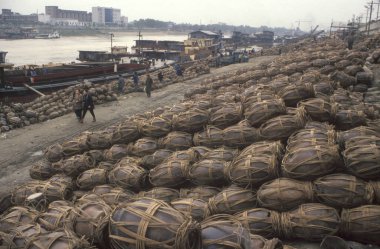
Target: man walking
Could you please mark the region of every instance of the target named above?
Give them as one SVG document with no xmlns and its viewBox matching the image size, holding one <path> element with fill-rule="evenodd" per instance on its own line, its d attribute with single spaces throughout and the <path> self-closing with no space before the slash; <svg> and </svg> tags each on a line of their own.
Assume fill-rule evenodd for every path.
<svg viewBox="0 0 380 249">
<path fill-rule="evenodd" d="M 120 94 L 124 93 L 125 81 L 121 74 L 119 75 L 118 84 L 118 91 Z"/>
<path fill-rule="evenodd" d="M 137 72 L 134 72 L 133 77 L 133 81 L 135 90 L 137 90 L 139 81 L 139 78 Z"/>
<path fill-rule="evenodd" d="M 147 76 L 145 84 L 146 85 L 145 87 L 145 91 L 147 95 L 147 97 L 151 98 L 149 97 L 151 97 L 151 93 L 153 81 L 151 77 L 150 78 L 150 74 L 147 74 Z"/>
<path fill-rule="evenodd" d="M 84 89 L 83 102 L 83 112 L 81 120 L 82 123 L 88 109 L 93 118 L 93 122 L 96 122 L 96 118 L 93 109 L 94 111 L 94 105 L 92 97 L 90 93 L 89 93 L 87 88 Z"/>
<path fill-rule="evenodd" d="M 347 46 L 349 50 L 352 50 L 353 49 L 354 39 L 355 41 L 354 32 L 352 32 L 348 35 L 347 40 L 347 45 L 349 46 Z"/>
<path fill-rule="evenodd" d="M 163 73 L 160 71 L 158 74 L 158 79 L 161 84 L 163 80 Z"/>
</svg>

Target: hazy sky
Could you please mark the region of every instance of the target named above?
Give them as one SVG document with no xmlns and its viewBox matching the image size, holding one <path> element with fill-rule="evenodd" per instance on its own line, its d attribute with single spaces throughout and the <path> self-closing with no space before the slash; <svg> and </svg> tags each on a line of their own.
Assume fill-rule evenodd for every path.
<svg viewBox="0 0 380 249">
<path fill-rule="evenodd" d="M 179 23 L 205 24 L 223 22 L 228 24 L 258 26 L 264 25 L 290 28 L 298 26 L 297 20 L 303 20 L 312 21 L 312 23 L 301 23 L 301 28 L 307 30 L 318 24 L 326 27 L 330 25 L 331 20 L 347 22 L 354 15 L 364 14 L 365 20 L 365 11 L 364 4 L 369 0 L 253 0 L 140 0 L 56 0 L 0 0 L 0 8 L 10 8 L 15 12 L 23 14 L 36 13 L 44 13 L 44 6 L 49 5 L 55 5 L 62 9 L 84 10 L 90 12 L 93 6 L 111 7 L 121 9 L 121 14 L 128 17 L 130 21 L 142 18 L 151 18 Z M 374 13 L 376 18 L 377 7 L 375 4 Z"/>
</svg>

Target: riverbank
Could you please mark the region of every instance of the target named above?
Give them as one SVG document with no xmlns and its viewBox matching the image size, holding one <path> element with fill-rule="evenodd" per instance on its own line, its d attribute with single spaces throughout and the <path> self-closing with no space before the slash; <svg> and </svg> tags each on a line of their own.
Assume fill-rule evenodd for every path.
<svg viewBox="0 0 380 249">
<path fill-rule="evenodd" d="M 201 81 L 206 78 L 215 75 L 219 75 L 232 70 L 245 68 L 265 62 L 271 61 L 276 57 L 270 56 L 253 58 L 249 63 L 235 64 L 220 68 L 212 69 L 210 74 L 203 75 L 194 79 L 170 85 L 153 92 L 151 99 L 146 98 L 145 93 L 133 93 L 119 97 L 118 101 L 104 104 L 96 106 L 95 113 L 97 117 L 97 123 L 92 123 L 90 117 L 86 118 L 84 124 L 80 124 L 76 121 L 73 113 L 45 122 L 4 133 L 0 139 L 0 183 L 3 187 L 0 190 L 0 194 L 5 193 L 14 186 L 29 180 L 29 169 L 32 164 L 43 157 L 43 150 L 48 146 L 58 142 L 62 142 L 71 138 L 86 130 L 95 130 L 107 127 L 124 119 L 128 116 L 152 110 L 161 107 L 177 103 L 183 99 L 184 93 L 188 90 L 193 89 L 200 85 Z"/>
</svg>

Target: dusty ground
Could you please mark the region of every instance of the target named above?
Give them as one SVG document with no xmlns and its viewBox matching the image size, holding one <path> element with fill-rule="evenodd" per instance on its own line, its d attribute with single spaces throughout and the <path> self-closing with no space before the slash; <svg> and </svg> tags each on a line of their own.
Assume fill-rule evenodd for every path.
<svg viewBox="0 0 380 249">
<path fill-rule="evenodd" d="M 42 158 L 44 149 L 49 145 L 66 140 L 86 130 L 92 130 L 104 128 L 125 118 L 126 116 L 147 111 L 152 110 L 160 106 L 173 105 L 183 99 L 183 95 L 186 91 L 199 85 L 202 79 L 234 69 L 248 67 L 263 62 L 271 61 L 274 57 L 266 56 L 252 59 L 249 63 L 231 65 L 226 67 L 211 70 L 211 73 L 191 80 L 167 86 L 153 92 L 151 100 L 147 98 L 144 93 L 133 93 L 119 97 L 118 101 L 104 104 L 95 107 L 96 123 L 91 122 L 91 115 L 88 113 L 85 118 L 84 124 L 79 124 L 75 119 L 74 114 L 70 114 L 42 123 L 29 126 L 6 133 L 0 135 L 0 194 L 9 191 L 9 189 L 16 185 L 24 182 L 30 180 L 29 173 L 29 168 L 33 162 L 37 161 Z"/>
</svg>

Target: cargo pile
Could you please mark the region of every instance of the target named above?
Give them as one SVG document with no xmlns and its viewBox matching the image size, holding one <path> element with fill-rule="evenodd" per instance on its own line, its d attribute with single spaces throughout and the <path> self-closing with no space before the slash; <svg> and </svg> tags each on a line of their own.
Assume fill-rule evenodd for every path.
<svg viewBox="0 0 380 249">
<path fill-rule="evenodd" d="M 1 211 L 0 228 L 3 245 L 8 246 L 20 242 L 27 248 L 37 248 L 42 243 L 59 241 L 69 248 L 161 248 L 209 249 L 216 248 L 282 248 L 282 241 L 302 240 L 319 243 L 328 236 L 336 236 L 362 243 L 380 245 L 380 157 L 379 96 L 371 93 L 379 90 L 372 86 L 371 72 L 363 65 L 369 53 L 345 50 L 342 44 L 328 40 L 317 43 L 304 43 L 297 52 L 281 56 L 270 63 L 207 78 L 199 88 L 187 92 L 185 100 L 176 105 L 133 116 L 120 123 L 101 131 L 86 132 L 69 141 L 46 148 L 44 160 L 31 166 L 30 175 L 35 180 L 18 187 L 0 202 Z M 358 91 L 357 85 L 366 85 L 365 91 Z"/>
<path fill-rule="evenodd" d="M 53 119 L 72 112 L 72 99 L 73 93 L 76 88 L 82 89 L 86 87 L 89 91 L 93 98 L 95 105 L 117 100 L 117 81 L 105 84 L 94 84 L 87 82 L 56 91 L 51 94 L 40 97 L 31 102 L 22 104 L 20 103 L 13 103 L 9 105 L 0 105 L 0 132 L 6 132 L 10 130 Z M 154 82 L 153 85 L 153 89 L 158 89 L 170 84 L 173 84 L 182 81 L 192 79 L 202 74 L 206 74 L 211 71 L 205 62 L 200 61 L 187 66 L 182 78 L 177 76 L 173 67 L 168 67 L 161 70 L 164 76 L 164 81 L 160 84 L 157 78 L 158 70 L 150 74 Z M 137 91 L 133 86 L 133 81 L 129 78 L 126 82 L 126 93 Z M 139 83 L 141 91 L 145 84 L 146 75 L 141 75 Z"/>
</svg>

